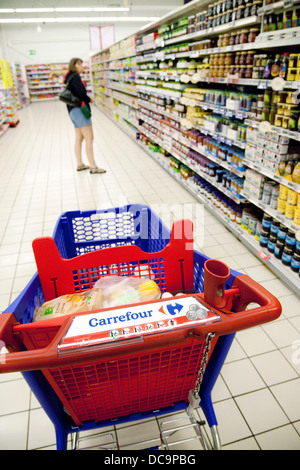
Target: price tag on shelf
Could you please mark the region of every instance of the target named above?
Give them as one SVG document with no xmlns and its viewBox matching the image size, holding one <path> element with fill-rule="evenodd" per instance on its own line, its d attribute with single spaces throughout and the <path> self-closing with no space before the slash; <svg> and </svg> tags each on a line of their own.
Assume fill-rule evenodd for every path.
<svg viewBox="0 0 300 470">
<path fill-rule="evenodd" d="M 259 89 L 267 89 L 268 81 L 266 80 L 261 80 L 263 81 L 259 81 L 257 87 Z"/>
<path fill-rule="evenodd" d="M 265 261 L 266 261 L 270 258 L 270 254 L 265 252 L 262 248 L 258 253 L 258 256 Z"/>
</svg>

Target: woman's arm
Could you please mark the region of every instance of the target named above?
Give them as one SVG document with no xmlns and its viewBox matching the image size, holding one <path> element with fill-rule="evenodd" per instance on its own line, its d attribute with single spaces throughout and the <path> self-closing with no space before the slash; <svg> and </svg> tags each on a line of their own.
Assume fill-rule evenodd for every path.
<svg viewBox="0 0 300 470">
<path fill-rule="evenodd" d="M 77 73 L 71 80 L 69 86 L 70 89 L 73 93 L 76 96 L 82 101 L 86 104 L 89 104 L 91 101 L 90 97 L 86 94 L 86 91 L 84 86 L 79 75 Z"/>
</svg>

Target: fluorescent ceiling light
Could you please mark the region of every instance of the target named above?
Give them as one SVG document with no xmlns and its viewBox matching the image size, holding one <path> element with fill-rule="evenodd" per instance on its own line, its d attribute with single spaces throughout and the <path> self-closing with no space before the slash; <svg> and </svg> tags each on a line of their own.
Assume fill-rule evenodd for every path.
<svg viewBox="0 0 300 470">
<path fill-rule="evenodd" d="M 16 11 L 13 9 L 0 9 L 0 13 L 13 13 Z"/>
<path fill-rule="evenodd" d="M 54 8 L 18 8 L 20 9 L 15 9 L 15 12 L 20 13 L 32 13 L 39 12 L 43 13 L 50 12 L 54 12 Z"/>
<path fill-rule="evenodd" d="M 13 19 L 0 19 L 0 23 L 22 23 L 23 20 L 20 18 L 17 18 Z"/>
<path fill-rule="evenodd" d="M 128 11 L 131 9 L 128 7 L 96 7 L 92 9 L 94 10 L 92 11 L 99 11 L 97 12 L 103 11 L 101 12 L 114 11 Z"/>
<path fill-rule="evenodd" d="M 89 7 L 81 7 L 67 8 L 61 7 L 63 8 L 55 8 L 55 11 L 60 12 L 89 12 L 93 11 L 93 8 Z"/>
<path fill-rule="evenodd" d="M 65 17 L 57 18 L 53 17 L 43 18 L 28 18 L 0 19 L 0 24 L 3 23 L 45 23 L 49 22 L 53 23 L 55 22 L 59 23 L 68 22 L 91 22 L 89 23 L 98 22 L 149 22 L 158 21 L 160 17 L 132 17 L 129 16 L 125 17 Z"/>
<path fill-rule="evenodd" d="M 49 18 L 24 18 L 23 17 L 22 22 L 27 23 L 39 23 L 52 22 L 56 22 L 56 18 L 51 18 L 47 17 Z"/>
<path fill-rule="evenodd" d="M 92 18 L 82 17 L 62 17 L 60 18 L 55 18 L 55 21 L 58 22 L 84 22 L 94 19 L 91 17 Z"/>
</svg>

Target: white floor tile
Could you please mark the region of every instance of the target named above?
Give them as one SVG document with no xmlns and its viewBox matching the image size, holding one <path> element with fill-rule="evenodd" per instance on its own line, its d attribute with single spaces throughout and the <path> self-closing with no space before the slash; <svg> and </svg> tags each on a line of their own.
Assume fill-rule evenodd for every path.
<svg viewBox="0 0 300 470">
<path fill-rule="evenodd" d="M 218 428 L 222 445 L 226 446 L 225 445 L 251 436 L 251 432 L 244 418 L 236 404 L 233 399 L 229 399 L 215 404 L 214 407 L 216 414 L 218 422 Z"/>
<path fill-rule="evenodd" d="M 249 359 L 243 359 L 238 361 L 224 364 L 221 373 L 222 376 L 232 395 L 235 396 L 251 392 L 258 389 L 263 388 L 265 384 L 257 372 Z"/>
<path fill-rule="evenodd" d="M 282 409 L 268 389 L 263 389 L 237 397 L 236 400 L 238 406 L 254 434 L 257 434 L 283 425 L 288 423 L 288 419 Z"/>
<path fill-rule="evenodd" d="M 285 358 L 280 351 L 274 351 L 258 355 L 252 358 L 251 361 L 265 382 L 268 386 L 283 382 L 298 377 L 298 375 Z"/>
<path fill-rule="evenodd" d="M 27 411 L 25 412 L 20 412 L 8 415 L 0 416 L 0 450 L 27 450 L 28 423 L 28 418 L 29 412 Z"/>
<path fill-rule="evenodd" d="M 300 420 L 300 408 L 299 404 L 300 388 L 300 378 L 293 380 L 280 384 L 272 386 L 271 389 L 272 392 L 288 416 L 291 421 L 295 421 Z"/>
<path fill-rule="evenodd" d="M 42 408 L 30 410 L 29 419 L 28 448 L 28 450 L 42 448 L 40 447 L 53 446 L 56 442 L 55 429 L 51 421 L 46 414 Z"/>
<path fill-rule="evenodd" d="M 28 411 L 29 407 L 30 389 L 24 379 L 23 379 L 6 382 L 1 383 L 1 389 L 0 412 L 0 416 L 22 411 Z"/>
<path fill-rule="evenodd" d="M 274 350 L 276 346 L 272 341 L 267 334 L 260 325 L 256 327 L 245 330 L 237 332 L 236 337 L 237 341 L 245 352 L 249 357 L 259 354 Z"/>
<path fill-rule="evenodd" d="M 292 425 L 287 425 L 273 430 L 265 433 L 259 434 L 256 438 L 262 450 L 300 450 L 300 437 Z"/>
</svg>

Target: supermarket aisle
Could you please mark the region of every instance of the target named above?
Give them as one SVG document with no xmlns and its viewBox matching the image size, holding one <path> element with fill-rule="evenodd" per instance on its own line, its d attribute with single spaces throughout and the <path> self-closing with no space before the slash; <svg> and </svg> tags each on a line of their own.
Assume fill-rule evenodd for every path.
<svg viewBox="0 0 300 470">
<path fill-rule="evenodd" d="M 61 213 L 68 210 L 86 210 L 111 207 L 126 203 L 145 203 L 157 211 L 164 209 L 160 215 L 170 224 L 173 213 L 184 209 L 199 218 L 195 221 L 196 247 L 210 257 L 222 259 L 234 268 L 251 276 L 279 298 L 283 306 L 283 314 L 276 322 L 238 333 L 216 385 L 213 395 L 223 449 L 300 449 L 300 300 L 208 212 L 204 209 L 204 241 L 201 230 L 203 220 L 195 199 L 128 137 L 97 109 L 93 108 L 96 157 L 99 165 L 107 169 L 106 175 L 91 175 L 87 172 L 76 173 L 73 151 L 73 128 L 64 107 L 58 101 L 31 105 L 21 112 L 19 127 L 9 130 L 0 140 L 0 158 L 1 162 L 0 187 L 1 240 L 0 255 L 0 309 L 5 309 L 24 287 L 36 270 L 30 242 L 37 236 L 51 235 L 56 221 Z M 0 449 L 54 449 L 55 439 L 53 426 L 20 374 L 0 375 Z M 110 428 L 116 433 L 121 450 L 131 442 L 159 437 L 158 421 L 154 419 L 146 422 Z M 193 441 L 177 448 L 199 449 L 199 445 Z"/>
</svg>

